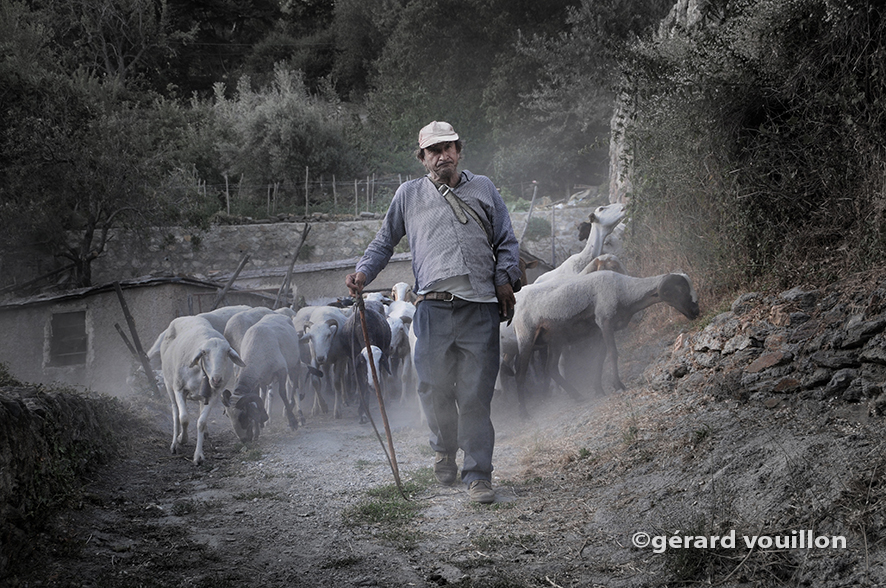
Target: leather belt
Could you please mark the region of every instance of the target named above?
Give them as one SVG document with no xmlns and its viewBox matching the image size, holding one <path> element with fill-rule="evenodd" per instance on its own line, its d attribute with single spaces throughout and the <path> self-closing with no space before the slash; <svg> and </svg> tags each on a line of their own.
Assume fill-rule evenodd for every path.
<svg viewBox="0 0 886 588">
<path fill-rule="evenodd" d="M 454 299 L 454 294 L 447 292 L 429 292 L 425 294 L 418 295 L 415 303 L 416 305 L 424 300 L 434 300 L 450 302 Z"/>
</svg>

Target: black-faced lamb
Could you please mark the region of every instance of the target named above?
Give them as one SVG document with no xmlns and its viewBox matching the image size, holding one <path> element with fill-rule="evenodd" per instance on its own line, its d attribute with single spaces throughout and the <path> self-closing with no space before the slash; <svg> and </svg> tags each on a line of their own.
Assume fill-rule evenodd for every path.
<svg viewBox="0 0 886 588">
<path fill-rule="evenodd" d="M 373 386 L 370 370 L 367 364 L 368 358 L 364 351 L 366 346 L 359 309 L 354 311 L 353 315 L 349 316 L 345 326 L 345 340 L 349 343 L 350 350 L 349 369 L 356 382 L 359 405 L 360 422 L 364 423 L 368 421 L 369 397 L 369 392 Z M 383 304 L 368 299 L 364 304 L 365 316 L 370 346 L 375 346 L 380 352 L 376 366 L 376 373 L 380 379 L 383 370 L 390 371 L 388 362 L 391 340 L 391 329 L 385 317 Z"/>
<path fill-rule="evenodd" d="M 187 400 L 198 400 L 203 404 L 197 427 L 197 443 L 193 460 L 198 465 L 204 461 L 203 445 L 209 412 L 218 404 L 224 391 L 233 377 L 235 364 L 242 367 L 245 363 L 222 335 L 204 318 L 191 316 L 177 318 L 170 323 L 160 346 L 160 354 L 167 391 L 170 398 L 174 431 L 170 451 L 175 454 L 180 447 L 187 443 L 189 419 Z"/>
<path fill-rule="evenodd" d="M 246 365 L 238 372 L 233 394 L 234 398 L 252 395 L 262 394 L 265 398 L 265 410 L 269 410 L 271 397 L 271 388 L 276 391 L 284 404 L 284 412 L 291 429 L 298 429 L 300 418 L 304 424 L 302 412 L 298 409 L 298 419 L 292 410 L 294 406 L 298 407 L 298 397 L 293 393 L 301 372 L 301 360 L 299 356 L 299 336 L 290 318 L 284 315 L 272 312 L 264 316 L 246 331 L 241 341 L 241 356 Z M 242 414 L 235 405 L 228 407 L 232 422 L 243 424 Z M 243 431 L 245 435 L 252 434 L 253 439 L 258 432 L 253 426 Z"/>
<path fill-rule="evenodd" d="M 522 417 L 528 415 L 525 408 L 525 378 L 532 349 L 541 343 L 556 347 L 595 336 L 602 338 L 604 352 L 591 359 L 596 363 L 592 384 L 596 392 L 602 394 L 602 369 L 604 360 L 608 357 L 610 361 L 614 388 L 625 389 L 618 372 L 618 353 L 615 340 L 615 332 L 624 328 L 635 313 L 654 304 L 665 302 L 692 320 L 699 315 L 698 299 L 690 278 L 680 272 L 644 278 L 637 278 L 610 271 L 597 271 L 523 289 L 518 295 L 517 312 L 513 320 L 518 348 L 518 357 L 516 370 L 518 397 Z"/>
</svg>

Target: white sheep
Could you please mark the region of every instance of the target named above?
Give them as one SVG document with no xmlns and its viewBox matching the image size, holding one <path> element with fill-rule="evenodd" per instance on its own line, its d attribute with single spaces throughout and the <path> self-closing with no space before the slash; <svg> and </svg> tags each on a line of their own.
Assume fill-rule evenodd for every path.
<svg viewBox="0 0 886 588">
<path fill-rule="evenodd" d="M 698 299 L 690 278 L 683 273 L 673 273 L 645 278 L 637 278 L 610 271 L 597 271 L 545 284 L 534 284 L 518 293 L 517 311 L 513 320 L 518 346 L 516 376 L 521 416 L 527 417 L 524 400 L 525 392 L 525 378 L 532 349 L 538 344 L 546 344 L 555 348 L 591 336 L 603 337 L 604 353 L 593 359 L 598 366 L 592 379 L 592 384 L 597 393 L 602 393 L 602 364 L 606 357 L 610 358 L 614 387 L 624 389 L 618 373 L 618 354 L 614 334 L 625 327 L 635 313 L 656 303 L 665 302 L 692 320 L 699 315 Z"/>
<path fill-rule="evenodd" d="M 334 400 L 333 414 L 336 419 L 341 418 L 344 401 L 344 385 L 350 348 L 344 336 L 344 328 L 348 316 L 339 308 L 328 306 L 319 306 L 314 308 L 303 324 L 303 343 L 307 343 L 309 351 L 308 356 L 302 355 L 302 361 L 313 367 L 315 398 L 312 414 L 325 413 L 329 410 L 323 395 L 331 393 Z"/>
<path fill-rule="evenodd" d="M 275 312 L 268 307 L 253 307 L 235 314 L 227 321 L 223 333 L 233 349 L 239 353 L 241 341 L 248 329 L 254 325 L 265 316 Z"/>
<path fill-rule="evenodd" d="M 402 398 L 404 392 L 410 389 L 412 374 L 412 348 L 409 338 L 409 331 L 412 320 L 401 315 L 389 316 L 387 320 L 391 330 L 391 341 L 389 355 L 390 376 L 386 387 L 388 398 Z"/>
<path fill-rule="evenodd" d="M 226 325 L 230 318 L 239 313 L 245 311 L 250 310 L 252 307 L 248 305 L 236 305 L 221 307 L 211 311 L 202 312 L 197 315 L 208 320 L 213 327 L 221 333 L 223 333 Z"/>
<path fill-rule="evenodd" d="M 237 313 L 253 308 L 247 305 L 236 305 L 223 307 L 196 315 L 209 321 L 212 327 L 216 329 L 219 333 L 223 333 L 228 320 Z M 153 368 L 160 368 L 160 349 L 166 334 L 166 329 L 158 335 L 152 346 L 146 354 Z"/>
<path fill-rule="evenodd" d="M 265 399 L 265 411 L 269 412 L 271 401 L 271 387 L 276 390 L 285 407 L 284 412 L 291 429 L 298 429 L 300 419 L 304 425 L 303 415 L 298 405 L 298 398 L 294 393 L 301 370 L 301 360 L 299 356 L 299 337 L 290 317 L 272 312 L 264 316 L 247 330 L 241 341 L 241 356 L 246 365 L 239 371 L 233 397 L 241 397 L 253 394 L 261 394 Z M 238 424 L 243 424 L 236 407 L 228 407 L 234 413 L 229 415 L 236 428 Z M 297 409 L 298 419 L 293 411 L 293 404 Z M 253 431 L 253 437 L 257 435 L 257 431 Z"/>
<path fill-rule="evenodd" d="M 414 303 L 417 297 L 414 292 L 412 286 L 404 282 L 397 282 L 392 288 L 391 296 L 394 301 L 402 301 L 412 303 Z"/>
<path fill-rule="evenodd" d="M 623 274 L 627 274 L 627 272 L 623 265 L 617 256 L 607 252 L 596 257 L 578 274 L 584 275 L 596 271 L 601 271 L 603 270 L 612 271 Z"/>
<path fill-rule="evenodd" d="M 541 284 L 555 279 L 578 274 L 595 258 L 602 254 L 605 239 L 621 221 L 625 215 L 625 206 L 621 203 L 615 203 L 599 207 L 589 215 L 591 227 L 587 242 L 582 251 L 571 256 L 556 268 L 537 277 L 532 284 Z"/>
<path fill-rule="evenodd" d="M 189 418 L 187 407 L 187 399 L 202 401 L 203 407 L 198 419 L 196 447 L 193 460 L 198 465 L 204 461 L 203 445 L 209 412 L 221 400 L 221 394 L 233 377 L 234 365 L 245 366 L 244 362 L 223 336 L 205 318 L 191 316 L 174 319 L 166 330 L 161 346 L 160 354 L 167 391 L 170 397 L 174 430 L 171 448 L 171 453 L 177 453 L 178 449 L 187 443 Z"/>
<path fill-rule="evenodd" d="M 582 394 L 563 377 L 558 369 L 565 350 L 564 346 L 551 347 L 536 342 L 531 353 L 535 356 L 539 356 L 541 364 L 537 366 L 543 390 L 547 391 L 551 378 L 573 398 L 580 399 Z M 517 337 L 514 329 L 513 322 L 509 322 L 500 329 L 500 351 L 501 359 L 497 387 L 504 390 L 506 381 L 515 376 L 516 363 L 518 355 Z M 607 253 L 593 258 L 577 275 L 584 275 L 596 271 L 606 270 L 626 274 L 626 270 L 615 255 Z M 523 288 L 528 292 L 545 286 L 545 281 L 540 284 L 536 282 Z M 515 315 L 522 312 L 522 306 L 518 304 L 515 309 Z M 515 295 L 519 302 L 526 294 L 522 292 Z"/>
<path fill-rule="evenodd" d="M 416 308 L 414 304 L 410 302 L 399 300 L 395 300 L 385 307 L 385 315 L 390 319 L 400 318 L 405 324 L 410 324 L 412 321 L 416 311 Z"/>
</svg>

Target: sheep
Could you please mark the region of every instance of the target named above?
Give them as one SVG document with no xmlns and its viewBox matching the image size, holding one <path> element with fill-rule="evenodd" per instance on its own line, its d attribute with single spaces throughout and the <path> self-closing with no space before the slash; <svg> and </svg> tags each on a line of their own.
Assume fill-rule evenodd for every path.
<svg viewBox="0 0 886 588">
<path fill-rule="evenodd" d="M 304 424 L 302 412 L 298 410 L 298 419 L 293 412 L 293 403 L 298 409 L 298 398 L 286 390 L 293 391 L 300 375 L 299 336 L 290 318 L 284 315 L 272 312 L 265 315 L 245 332 L 241 342 L 241 357 L 247 365 L 239 371 L 233 393 L 236 398 L 252 394 L 260 394 L 262 389 L 266 390 L 265 410 L 269 409 L 271 400 L 269 387 L 273 384 L 285 406 L 284 411 L 290 428 L 297 430 L 300 418 Z M 232 407 L 233 415 L 229 415 L 233 422 L 239 422 L 240 414 Z M 257 435 L 257 429 L 252 434 Z"/>
<path fill-rule="evenodd" d="M 604 240 L 625 216 L 625 206 L 621 202 L 599 207 L 588 216 L 591 221 L 591 227 L 586 245 L 582 251 L 571 256 L 556 268 L 537 277 L 532 284 L 539 284 L 551 281 L 557 278 L 575 275 L 582 271 L 591 261 L 602 253 Z"/>
<path fill-rule="evenodd" d="M 249 328 L 255 324 L 265 316 L 275 312 L 268 307 L 254 307 L 235 314 L 228 320 L 223 332 L 225 337 L 229 342 L 234 350 L 239 352 L 242 339 Z"/>
<path fill-rule="evenodd" d="M 541 369 L 542 385 L 545 391 L 549 388 L 549 379 L 553 379 L 558 384 L 574 399 L 581 399 L 581 395 L 560 373 L 558 367 L 565 348 L 561 346 L 550 347 L 546 345 L 535 344 L 531 353 L 540 355 L 542 364 Z M 512 320 L 500 329 L 500 344 L 501 354 L 500 371 L 498 379 L 498 388 L 503 390 L 506 379 L 514 377 L 518 352 L 517 339 Z M 619 259 L 614 254 L 602 254 L 592 259 L 578 275 L 584 275 L 595 271 L 608 270 L 626 274 L 625 270 Z M 526 286 L 526 291 L 530 291 L 543 286 L 537 283 Z M 522 306 L 518 304 L 515 310 L 515 314 L 522 312 Z M 515 295 L 519 301 L 525 294 L 519 293 Z"/>
<path fill-rule="evenodd" d="M 412 303 L 414 303 L 417 297 L 413 290 L 412 286 L 404 282 L 398 282 L 392 287 L 391 298 L 395 301 L 402 301 Z"/>
<path fill-rule="evenodd" d="M 623 274 L 628 274 L 618 257 L 610 253 L 606 253 L 596 257 L 578 274 L 583 275 L 596 271 L 607 270 Z"/>
<path fill-rule="evenodd" d="M 245 366 L 244 362 L 223 336 L 205 318 L 192 316 L 174 319 L 166 330 L 161 346 L 160 354 L 164 378 L 171 405 L 173 424 L 173 436 L 170 450 L 175 455 L 179 448 L 187 443 L 189 418 L 186 404 L 188 399 L 202 400 L 203 404 L 197 427 L 197 443 L 193 459 L 194 463 L 198 465 L 204 461 L 203 445 L 209 412 L 221 400 L 221 394 L 233 377 L 234 365 Z"/>
<path fill-rule="evenodd" d="M 379 302 L 383 304 L 389 304 L 392 300 L 383 292 L 368 292 L 363 294 L 364 301 L 374 301 Z"/>
<path fill-rule="evenodd" d="M 388 315 L 387 320 L 391 330 L 391 339 L 389 359 L 390 377 L 387 391 L 390 398 L 402 398 L 404 389 L 409 390 L 408 384 L 403 379 L 411 381 L 412 371 L 411 372 L 412 349 L 409 339 L 409 331 L 412 319 L 399 315 L 392 316 Z"/>
<path fill-rule="evenodd" d="M 369 362 L 369 355 L 365 346 L 356 357 L 355 374 L 360 384 L 365 382 L 366 388 L 364 399 L 366 402 L 361 401 L 361 410 L 365 409 L 368 417 L 368 401 L 370 392 L 377 392 L 375 385 L 376 380 L 373 376 L 372 369 Z M 390 360 L 389 355 L 383 351 L 377 345 L 370 345 L 370 349 L 372 354 L 372 360 L 375 367 L 375 374 L 379 379 L 379 384 L 382 388 L 382 394 L 384 394 L 384 387 L 383 382 L 386 375 L 391 377 Z M 365 422 L 362 415 L 361 413 L 361 422 Z"/>
<path fill-rule="evenodd" d="M 228 320 L 235 314 L 253 308 L 247 305 L 232 306 L 222 307 L 214 310 L 201 313 L 197 315 L 208 320 L 213 328 L 214 328 L 220 333 L 224 333 L 225 326 Z M 166 329 L 158 335 L 152 346 L 146 354 L 153 368 L 160 368 L 160 349 L 163 341 L 166 335 Z"/>
<path fill-rule="evenodd" d="M 291 319 L 296 317 L 297 311 L 292 309 L 292 308 L 287 306 L 285 307 L 277 308 L 272 312 L 286 316 Z"/>
<path fill-rule="evenodd" d="M 349 363 L 350 370 L 356 380 L 359 405 L 360 423 L 366 423 L 368 418 L 368 394 L 370 389 L 371 375 L 367 369 L 360 370 L 361 360 L 365 363 L 368 359 L 365 354 L 361 356 L 361 352 L 366 348 L 360 312 L 356 310 L 346 321 L 344 332 L 346 343 L 350 346 Z M 369 344 L 377 347 L 381 352 L 376 366 L 383 369 L 387 366 L 391 340 L 391 330 L 385 318 L 383 306 L 380 302 L 368 300 L 364 302 L 364 312 L 369 338 Z M 380 373 L 378 368 L 375 373 Z"/>
<path fill-rule="evenodd" d="M 213 327 L 221 333 L 223 333 L 226 325 L 230 318 L 239 313 L 245 311 L 249 310 L 253 307 L 246 305 L 229 306 L 221 307 L 211 311 L 202 312 L 197 315 L 207 319 Z"/>
<path fill-rule="evenodd" d="M 328 412 L 328 408 L 320 388 L 331 389 L 334 400 L 333 416 L 337 419 L 341 418 L 342 412 L 344 388 L 344 380 L 350 349 L 344 334 L 344 328 L 348 318 L 339 308 L 328 306 L 321 306 L 314 308 L 304 325 L 304 340 L 309 346 L 308 358 L 303 355 L 302 360 L 314 367 L 314 376 L 326 376 L 325 385 L 321 387 L 319 382 L 314 381 L 315 399 L 312 414 L 316 415 L 319 411 Z"/>
<path fill-rule="evenodd" d="M 556 347 L 589 336 L 603 337 L 604 351 L 593 360 L 596 368 L 591 384 L 597 393 L 602 394 L 602 366 L 607 356 L 611 362 L 613 383 L 616 389 L 626 389 L 618 374 L 618 354 L 614 334 L 625 327 L 635 313 L 653 304 L 665 302 L 691 320 L 699 315 L 698 299 L 690 278 L 683 273 L 672 273 L 646 278 L 635 278 L 611 271 L 598 271 L 524 289 L 519 294 L 517 308 L 513 322 L 518 344 L 518 358 L 516 371 L 518 394 L 521 416 L 527 417 L 524 400 L 526 375 L 532 348 L 538 344 L 548 344 Z"/>
<path fill-rule="evenodd" d="M 411 323 L 416 312 L 416 308 L 414 304 L 410 302 L 396 300 L 384 307 L 385 315 L 389 318 L 398 318 L 407 324 Z"/>
</svg>

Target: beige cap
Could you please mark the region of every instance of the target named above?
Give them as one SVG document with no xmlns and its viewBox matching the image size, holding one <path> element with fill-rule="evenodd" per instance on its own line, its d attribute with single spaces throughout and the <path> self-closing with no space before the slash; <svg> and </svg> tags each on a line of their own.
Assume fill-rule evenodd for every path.
<svg viewBox="0 0 886 588">
<path fill-rule="evenodd" d="M 419 148 L 423 149 L 432 145 L 443 142 L 455 141 L 459 139 L 453 128 L 449 123 L 438 121 L 434 121 L 421 129 L 419 133 Z"/>
</svg>

